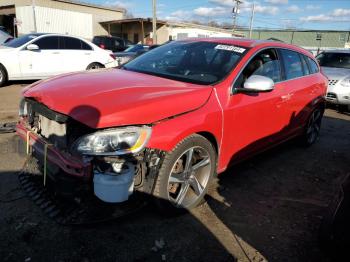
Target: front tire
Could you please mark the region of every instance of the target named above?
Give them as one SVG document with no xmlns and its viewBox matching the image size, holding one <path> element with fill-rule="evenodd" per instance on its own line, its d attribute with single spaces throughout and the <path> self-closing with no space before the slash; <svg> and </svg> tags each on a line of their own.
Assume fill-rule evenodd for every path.
<svg viewBox="0 0 350 262">
<path fill-rule="evenodd" d="M 86 69 L 87 70 L 91 70 L 105 68 L 105 66 L 99 63 L 95 62 L 90 64 L 89 64 Z"/>
<path fill-rule="evenodd" d="M 182 211 L 191 209 L 202 203 L 215 174 L 216 170 L 216 152 L 213 146 L 207 139 L 202 136 L 196 134 L 188 137 L 182 141 L 170 152 L 166 154 L 155 183 L 155 187 L 153 194 L 158 207 L 163 211 L 173 213 L 181 213 Z"/>
<path fill-rule="evenodd" d="M 0 64 L 0 87 L 2 87 L 7 83 L 8 77 L 7 72 L 3 65 Z"/>
</svg>

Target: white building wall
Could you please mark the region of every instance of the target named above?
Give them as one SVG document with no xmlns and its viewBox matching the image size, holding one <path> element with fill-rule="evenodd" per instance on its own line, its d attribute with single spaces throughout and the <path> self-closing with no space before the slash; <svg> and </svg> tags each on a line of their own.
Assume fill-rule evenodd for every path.
<svg viewBox="0 0 350 262">
<path fill-rule="evenodd" d="M 73 36 L 77 36 L 88 39 L 93 39 L 93 19 L 92 14 L 83 13 L 72 11 L 50 8 L 46 7 L 36 6 L 35 8 L 36 20 L 37 32 L 42 33 L 56 33 L 72 35 Z M 20 22 L 18 29 L 18 34 L 26 34 L 34 32 L 33 12 L 33 8 L 30 6 L 21 6 L 16 8 L 16 14 L 17 18 Z"/>
<path fill-rule="evenodd" d="M 189 37 L 231 37 L 231 33 L 222 32 L 218 31 L 195 28 L 177 27 L 170 27 L 168 28 L 170 37 L 171 35 L 173 40 L 180 40 Z"/>
</svg>

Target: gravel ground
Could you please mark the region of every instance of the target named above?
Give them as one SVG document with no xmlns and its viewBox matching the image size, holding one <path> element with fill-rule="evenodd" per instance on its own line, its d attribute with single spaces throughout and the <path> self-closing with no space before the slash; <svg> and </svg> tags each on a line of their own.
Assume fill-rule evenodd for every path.
<svg viewBox="0 0 350 262">
<path fill-rule="evenodd" d="M 60 226 L 45 216 L 40 209 L 24 196 L 19 188 L 17 173 L 25 161 L 15 150 L 17 144 L 15 134 L 0 134 L 0 257 L 1 261 L 199 261 L 305 261 L 329 261 L 320 249 L 317 241 L 319 225 L 328 205 L 335 193 L 342 178 L 349 174 L 350 116 L 327 109 L 322 128 L 320 140 L 312 147 L 305 149 L 291 142 L 231 168 L 220 176 L 219 191 L 208 196 L 207 203 L 190 213 L 178 217 L 166 218 L 157 213 L 151 205 L 129 217 L 94 226 Z M 0 89 L 0 122 L 16 120 L 20 89 L 24 87 L 21 82 L 14 85 Z"/>
</svg>

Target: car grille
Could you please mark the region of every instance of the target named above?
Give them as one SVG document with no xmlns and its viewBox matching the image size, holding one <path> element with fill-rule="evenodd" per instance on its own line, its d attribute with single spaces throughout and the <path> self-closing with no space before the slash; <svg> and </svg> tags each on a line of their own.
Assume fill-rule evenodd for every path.
<svg viewBox="0 0 350 262">
<path fill-rule="evenodd" d="M 338 98 L 337 97 L 336 94 L 332 93 L 327 93 L 327 98 L 334 99 Z"/>
<path fill-rule="evenodd" d="M 95 131 L 95 130 L 67 116 L 61 114 L 52 110 L 41 104 L 33 100 L 26 99 L 26 102 L 28 102 L 28 125 L 33 129 L 41 136 L 46 139 L 52 144 L 56 147 L 62 150 L 67 150 L 74 141 L 78 138 L 82 136 Z"/>
<path fill-rule="evenodd" d="M 338 80 L 330 79 L 329 78 L 328 83 L 329 86 L 333 86 L 337 84 Z"/>
</svg>

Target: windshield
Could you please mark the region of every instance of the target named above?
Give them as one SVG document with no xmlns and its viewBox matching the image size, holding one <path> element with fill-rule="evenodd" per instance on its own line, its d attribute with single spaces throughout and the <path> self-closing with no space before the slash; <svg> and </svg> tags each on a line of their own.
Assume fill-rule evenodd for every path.
<svg viewBox="0 0 350 262">
<path fill-rule="evenodd" d="M 158 47 L 131 61 L 122 67 L 123 69 L 162 77 L 181 81 L 199 84 L 213 84 L 220 81 L 225 78 L 234 67 L 242 56 L 246 49 L 238 46 L 226 45 L 210 42 L 191 42 L 181 41 L 179 42 L 174 42 Z"/>
<path fill-rule="evenodd" d="M 333 53 L 325 52 L 327 53 L 322 53 L 316 57 L 321 67 L 326 67 L 343 68 L 350 69 L 350 53 Z"/>
<path fill-rule="evenodd" d="M 134 45 L 129 47 L 124 51 L 127 52 L 137 52 L 137 51 L 145 49 L 146 48 L 142 45 Z"/>
<path fill-rule="evenodd" d="M 9 47 L 15 48 L 19 47 L 36 38 L 37 37 L 39 37 L 36 35 L 25 35 L 11 40 L 3 45 Z"/>
</svg>

